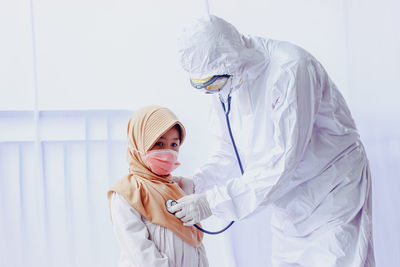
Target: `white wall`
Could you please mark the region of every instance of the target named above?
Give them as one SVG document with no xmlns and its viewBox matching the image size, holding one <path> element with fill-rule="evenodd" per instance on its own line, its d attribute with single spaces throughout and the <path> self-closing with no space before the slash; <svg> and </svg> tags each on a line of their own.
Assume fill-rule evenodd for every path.
<svg viewBox="0 0 400 267">
<path fill-rule="evenodd" d="M 147 104 L 161 104 L 175 111 L 187 128 L 188 136 L 180 157 L 183 164 L 176 174 L 188 175 L 205 159 L 210 145 L 206 130 L 210 97 L 191 91 L 187 76 L 180 67 L 176 50 L 176 39 L 185 20 L 202 12 L 203 0 L 149 1 L 105 0 L 98 1 L 90 0 L 0 0 L 0 111 L 27 110 L 83 110 L 123 109 L 132 110 Z M 211 12 L 231 22 L 242 32 L 276 39 L 287 40 L 302 46 L 318 58 L 343 93 L 353 112 L 370 156 L 374 180 L 375 236 L 378 266 L 400 266 L 400 259 L 395 252 L 400 250 L 399 231 L 395 226 L 400 224 L 400 217 L 392 212 L 400 206 L 393 188 L 399 188 L 397 163 L 400 158 L 400 137 L 398 125 L 400 109 L 397 103 L 399 98 L 400 42 L 398 9 L 400 5 L 397 1 L 356 0 L 352 1 L 317 0 L 299 1 L 290 0 L 272 1 L 249 0 L 245 1 L 210 0 Z M 269 231 L 263 223 L 269 216 L 267 211 L 254 218 L 236 224 L 230 234 L 219 237 L 207 237 L 206 242 L 211 262 L 216 266 L 233 266 L 233 262 L 223 259 L 221 253 L 242 266 L 255 258 L 269 259 Z M 237 253 L 244 247 L 235 240 L 262 237 L 268 240 L 258 239 L 257 249 L 246 251 L 246 258 Z M 0 124 L 3 131 L 22 127 L 7 123 Z M 116 250 L 116 242 L 111 237 L 108 241 L 111 251 Z M 100 255 L 108 254 L 103 247 L 94 245 Z M 220 223 L 211 219 L 206 226 L 215 227 Z M 259 229 L 243 236 L 243 229 Z M 383 160 L 389 151 L 392 164 Z M 13 207 L 13 203 L 3 203 L 3 207 Z M 388 131 L 389 127 L 398 127 L 396 131 Z M 38 97 L 35 107 L 35 87 Z M 33 8 L 33 21 L 31 15 L 31 3 Z M 10 255 L 2 255 L 0 250 L 0 259 Z M 389 150 L 378 150 L 383 146 Z M 231 246 L 226 246 L 224 242 L 230 242 Z"/>
<path fill-rule="evenodd" d="M 32 50 L 32 40 L 29 1 L 25 0 L 6 1 L 2 0 L 0 3 L 0 62 L 0 110 L 27 109 L 34 109 L 34 86 Z"/>
</svg>

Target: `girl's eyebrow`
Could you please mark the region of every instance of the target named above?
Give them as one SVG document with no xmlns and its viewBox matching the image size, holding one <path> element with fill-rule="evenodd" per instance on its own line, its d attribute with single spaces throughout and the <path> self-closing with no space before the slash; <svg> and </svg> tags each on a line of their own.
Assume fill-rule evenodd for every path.
<svg viewBox="0 0 400 267">
<path fill-rule="evenodd" d="M 172 140 L 180 140 L 180 138 L 172 138 Z M 162 136 L 158 139 L 166 139 L 166 138 Z"/>
</svg>

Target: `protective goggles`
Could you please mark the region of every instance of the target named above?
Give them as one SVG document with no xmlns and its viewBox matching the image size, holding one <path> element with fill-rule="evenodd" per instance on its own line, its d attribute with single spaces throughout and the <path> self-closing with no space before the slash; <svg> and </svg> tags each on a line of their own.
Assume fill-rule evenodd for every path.
<svg viewBox="0 0 400 267">
<path fill-rule="evenodd" d="M 203 79 L 190 79 L 191 84 L 194 88 L 203 90 L 207 93 L 214 93 L 219 91 L 227 82 L 230 77 L 230 75 L 225 74 L 223 75 L 216 75 Z"/>
</svg>

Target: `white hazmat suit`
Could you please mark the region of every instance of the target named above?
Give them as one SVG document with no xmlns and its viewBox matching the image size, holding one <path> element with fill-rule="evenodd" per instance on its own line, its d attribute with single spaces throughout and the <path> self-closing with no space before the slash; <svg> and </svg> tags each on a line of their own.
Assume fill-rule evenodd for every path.
<svg viewBox="0 0 400 267">
<path fill-rule="evenodd" d="M 217 122 L 216 132 L 219 145 L 207 162 L 193 177 L 196 193 L 204 193 L 213 215 L 227 220 L 240 220 L 268 205 L 272 206 L 273 214 L 271 225 L 273 234 L 272 255 L 273 266 L 342 267 L 375 266 L 372 240 L 371 197 L 371 181 L 367 157 L 349 110 L 342 96 L 319 62 L 306 51 L 290 43 L 240 34 L 232 25 L 213 15 L 210 19 L 198 20 L 194 26 L 187 29 L 182 38 L 180 51 L 183 68 L 189 72 L 191 78 L 199 79 L 215 75 L 230 74 L 233 82 L 216 95 L 213 113 Z M 220 100 L 227 106 L 227 96 L 231 97 L 229 119 L 232 132 L 245 174 L 241 174 L 228 130 L 226 118 Z"/>
</svg>

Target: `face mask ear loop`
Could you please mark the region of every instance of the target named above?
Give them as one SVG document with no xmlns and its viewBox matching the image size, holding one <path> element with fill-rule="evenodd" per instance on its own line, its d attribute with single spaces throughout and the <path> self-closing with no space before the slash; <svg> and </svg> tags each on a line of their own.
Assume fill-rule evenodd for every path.
<svg viewBox="0 0 400 267">
<path fill-rule="evenodd" d="M 145 156 L 145 153 L 142 152 L 136 149 L 131 145 L 128 145 L 129 148 L 133 151 L 138 153 L 143 156 Z"/>
<path fill-rule="evenodd" d="M 145 153 L 141 152 L 135 148 L 131 145 L 128 145 L 128 147 L 131 151 L 132 153 L 132 151 L 136 152 L 142 156 L 143 157 L 145 157 Z M 129 172 L 131 171 L 130 167 L 129 170 L 128 168 Z"/>
</svg>

